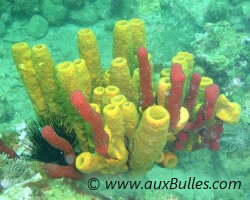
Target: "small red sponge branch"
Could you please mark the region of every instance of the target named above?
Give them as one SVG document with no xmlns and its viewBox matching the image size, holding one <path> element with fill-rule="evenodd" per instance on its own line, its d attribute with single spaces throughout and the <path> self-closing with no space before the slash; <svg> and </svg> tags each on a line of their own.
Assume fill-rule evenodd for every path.
<svg viewBox="0 0 250 200">
<path fill-rule="evenodd" d="M 48 173 L 51 178 L 60 178 L 62 177 L 74 179 L 76 180 L 81 178 L 81 174 L 75 169 L 71 166 L 63 166 L 55 164 L 44 164 L 44 168 Z"/>
<path fill-rule="evenodd" d="M 182 99 L 184 84 L 186 79 L 184 74 L 182 70 L 182 68 L 180 64 L 173 64 L 171 70 L 171 88 L 168 99 L 167 109 L 169 112 L 171 117 L 170 120 L 169 130 L 173 130 L 176 126 L 178 122 L 180 119 L 180 111 L 182 104 Z"/>
<path fill-rule="evenodd" d="M 137 54 L 140 72 L 140 85 L 142 96 L 142 110 L 144 110 L 148 107 L 153 105 L 154 101 L 153 96 L 152 86 L 151 77 L 151 69 L 150 65 L 148 61 L 148 53 L 146 48 L 144 47 L 140 47 L 138 50 Z"/>
<path fill-rule="evenodd" d="M 217 100 L 219 96 L 219 89 L 218 85 L 214 84 L 210 85 L 206 87 L 204 92 L 205 96 L 205 113 L 204 117 L 207 122 L 214 114 L 214 110 Z"/>
<path fill-rule="evenodd" d="M 109 138 L 107 133 L 106 133 L 104 129 L 104 125 L 100 114 L 94 111 L 84 96 L 80 91 L 74 91 L 71 95 L 71 102 L 78 112 L 83 119 L 85 121 L 91 125 L 94 136 L 95 144 L 97 153 L 103 156 L 107 156 L 108 150 L 108 142 Z"/>
<path fill-rule="evenodd" d="M 184 129 L 190 132 L 194 131 L 197 129 L 201 128 L 204 123 L 205 122 L 211 119 L 214 114 L 214 111 L 215 105 L 219 95 L 219 87 L 215 84 L 213 84 L 206 87 L 204 92 L 205 96 L 205 99 L 204 104 L 199 110 L 197 114 L 196 118 L 193 123 L 188 123 Z"/>
<path fill-rule="evenodd" d="M 10 158 L 18 158 L 17 154 L 14 152 L 15 151 L 5 145 L 0 138 L 0 154 L 3 153 L 4 153 Z"/>
<path fill-rule="evenodd" d="M 67 141 L 63 138 L 58 136 L 55 132 L 52 127 L 48 126 L 44 126 L 42 130 L 42 137 L 51 145 L 57 149 L 63 151 L 64 155 L 66 161 L 69 165 L 74 166 L 75 158 L 75 154 L 73 149 L 69 142 Z"/>
<path fill-rule="evenodd" d="M 185 107 L 188 111 L 189 113 L 190 119 L 192 115 L 192 111 L 196 103 L 196 99 L 198 94 L 200 82 L 201 82 L 201 78 L 200 74 L 196 73 L 195 72 L 192 76 L 190 84 L 189 92 L 187 98 L 186 97 Z"/>
</svg>

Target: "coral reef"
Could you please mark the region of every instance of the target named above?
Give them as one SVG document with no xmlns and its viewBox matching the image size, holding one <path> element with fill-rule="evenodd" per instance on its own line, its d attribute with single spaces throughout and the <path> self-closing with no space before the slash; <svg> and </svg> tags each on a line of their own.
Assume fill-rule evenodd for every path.
<svg viewBox="0 0 250 200">
<path fill-rule="evenodd" d="M 229 4 L 228 0 L 221 0 L 219 1 L 215 0 L 211 0 L 208 6 L 208 9 L 205 18 L 207 23 L 208 22 L 213 22 L 213 23 L 221 21 L 226 20 L 229 14 Z"/>
<path fill-rule="evenodd" d="M 70 127 L 76 131 L 79 147 L 82 153 L 75 158 L 74 150 L 68 142 L 57 135 L 51 127 L 45 126 L 42 130 L 42 135 L 50 144 L 64 153 L 64 157 L 68 166 L 63 166 L 46 163 L 45 168 L 51 177 L 67 177 L 78 178 L 76 169 L 83 173 L 100 172 L 104 174 L 117 174 L 127 172 L 135 176 L 145 175 L 156 163 L 170 168 L 176 166 L 177 162 L 176 152 L 183 150 L 187 152 L 203 148 L 209 148 L 214 151 L 219 150 L 219 141 L 222 136 L 224 122 L 233 125 L 238 123 L 241 110 L 240 104 L 229 102 L 225 95 L 219 93 L 219 88 L 211 78 L 193 74 L 194 56 L 187 52 L 178 52 L 172 60 L 172 67 L 160 74 L 165 75 L 160 79 L 158 84 L 154 81 L 152 55 L 148 53 L 145 47 L 145 26 L 141 19 L 134 19 L 130 21 L 122 20 L 116 23 L 113 34 L 114 39 L 113 56 L 110 68 L 104 74 L 102 70 L 98 46 L 94 32 L 89 29 L 83 29 L 78 32 L 78 49 L 80 58 L 72 62 L 64 62 L 57 65 L 55 69 L 53 61 L 47 48 L 44 44 L 35 45 L 32 49 L 24 42 L 12 45 L 13 58 L 38 117 L 46 116 L 50 113 L 66 116 L 70 122 Z M 71 172 L 75 172 L 77 176 L 72 176 Z"/>
<path fill-rule="evenodd" d="M 196 38 L 192 44 L 192 48 L 195 54 L 196 65 L 201 67 L 202 66 L 207 74 L 213 78 L 217 78 L 218 82 L 225 87 L 233 78 L 239 78 L 244 79 L 248 71 L 247 67 L 245 66 L 249 61 L 249 56 L 245 55 L 249 52 L 249 45 L 246 38 L 238 34 L 233 30 L 228 22 L 224 21 L 214 24 L 210 23 L 206 23 L 204 27 L 206 33 L 202 34 L 196 34 Z M 230 41 L 230 43 L 227 42 Z"/>
</svg>

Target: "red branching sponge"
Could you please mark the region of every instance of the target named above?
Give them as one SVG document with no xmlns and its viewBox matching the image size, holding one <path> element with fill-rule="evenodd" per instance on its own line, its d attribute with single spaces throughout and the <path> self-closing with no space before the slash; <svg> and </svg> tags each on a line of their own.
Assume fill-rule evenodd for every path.
<svg viewBox="0 0 250 200">
<path fill-rule="evenodd" d="M 195 105 L 198 92 L 200 83 L 201 82 L 201 78 L 200 74 L 196 73 L 195 72 L 192 76 L 190 84 L 189 92 L 187 98 L 186 97 L 185 107 L 188 110 L 190 118 L 191 120 L 192 112 L 192 111 Z"/>
<path fill-rule="evenodd" d="M 9 158 L 18 158 L 17 154 L 14 152 L 15 151 L 5 145 L 1 140 L 0 138 L 0 154 L 3 153 L 7 154 Z"/>
<path fill-rule="evenodd" d="M 60 178 L 62 177 L 74 179 L 76 180 L 81 178 L 81 175 L 74 167 L 70 166 L 63 166 L 55 164 L 44 164 L 44 168 L 48 173 L 51 178 Z"/>
<path fill-rule="evenodd" d="M 206 87 L 204 92 L 205 94 L 205 110 L 204 117 L 207 122 L 214 114 L 214 110 L 216 103 L 217 100 L 219 96 L 219 89 L 218 85 L 214 84 L 213 84 L 211 85 L 210 85 Z"/>
<path fill-rule="evenodd" d="M 142 96 L 142 101 L 141 99 L 142 105 L 142 110 L 144 110 L 148 107 L 153 105 L 154 101 L 153 96 L 151 78 L 151 69 L 150 65 L 148 61 L 148 53 L 146 48 L 144 47 L 140 47 L 138 50 L 137 54 L 140 72 L 140 85 Z"/>
<path fill-rule="evenodd" d="M 185 142 L 188 140 L 188 136 L 187 133 L 186 133 L 183 131 L 182 131 L 177 134 L 176 135 L 176 136 L 180 141 Z"/>
<path fill-rule="evenodd" d="M 184 74 L 182 70 L 182 68 L 180 64 L 173 64 L 171 70 L 171 89 L 169 94 L 168 101 L 167 109 L 169 112 L 171 117 L 170 122 L 169 130 L 173 130 L 176 126 L 178 122 L 180 119 L 180 111 L 182 104 L 182 99 L 184 83 L 186 79 Z"/>
<path fill-rule="evenodd" d="M 104 129 L 104 125 L 100 114 L 94 111 L 86 99 L 80 91 L 74 91 L 71 96 L 71 101 L 74 106 L 79 113 L 83 120 L 90 124 L 92 128 L 92 130 L 94 134 L 94 139 L 97 153 L 103 156 L 107 156 L 108 150 L 108 143 L 109 137 L 107 133 L 106 133 Z"/>
<path fill-rule="evenodd" d="M 55 132 L 52 127 L 48 126 L 44 126 L 42 130 L 42 135 L 45 140 L 51 145 L 56 148 L 64 152 L 64 156 L 66 161 L 69 165 L 74 166 L 75 158 L 75 154 L 73 149 L 69 142 L 67 141 L 63 138 L 58 136 Z"/>
<path fill-rule="evenodd" d="M 214 110 L 217 99 L 219 95 L 219 87 L 215 84 L 213 84 L 206 87 L 204 92 L 205 94 L 205 101 L 203 106 L 198 111 L 196 119 L 192 123 L 188 123 L 185 128 L 187 131 L 192 132 L 202 127 L 206 121 L 210 120 L 214 113 Z"/>
</svg>

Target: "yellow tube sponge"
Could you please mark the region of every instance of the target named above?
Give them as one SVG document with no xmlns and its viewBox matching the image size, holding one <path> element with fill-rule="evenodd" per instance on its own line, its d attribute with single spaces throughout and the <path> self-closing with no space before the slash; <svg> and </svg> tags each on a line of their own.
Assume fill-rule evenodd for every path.
<svg viewBox="0 0 250 200">
<path fill-rule="evenodd" d="M 102 99 L 102 106 L 104 106 L 110 103 L 111 98 L 119 94 L 120 94 L 120 90 L 117 86 L 111 85 L 110 85 L 106 87 L 104 91 L 105 91 Z"/>
<path fill-rule="evenodd" d="M 139 68 L 136 68 L 134 71 L 131 82 L 132 92 L 131 91 L 132 97 L 132 102 L 137 106 L 139 105 L 140 95 L 140 81 Z"/>
<path fill-rule="evenodd" d="M 110 69 L 109 69 L 105 71 L 104 76 L 104 80 L 105 86 L 111 85 L 110 84 Z"/>
<path fill-rule="evenodd" d="M 121 21 L 116 22 L 113 32 L 113 58 L 120 57 L 122 57 L 126 59 L 128 64 L 128 67 L 132 73 L 135 67 L 135 59 L 133 49 L 133 37 L 132 30 L 131 26 L 129 22 L 125 20 L 121 20 Z"/>
<path fill-rule="evenodd" d="M 151 106 L 146 109 L 143 114 L 142 118 L 134 136 L 132 140 L 132 148 L 131 159 L 129 163 L 132 170 L 139 173 L 144 173 L 153 166 L 154 162 L 158 159 L 163 149 L 166 142 L 167 131 L 169 126 L 170 116 L 167 110 L 161 106 L 155 105 L 156 106 Z"/>
<path fill-rule="evenodd" d="M 74 62 L 75 67 L 78 74 L 79 79 L 82 81 L 84 88 L 85 97 L 86 97 L 89 103 L 91 100 L 92 90 L 91 79 L 90 74 L 86 65 L 85 60 L 81 59 L 76 59 Z"/>
<path fill-rule="evenodd" d="M 221 94 L 218 99 L 216 103 L 215 110 L 215 116 L 224 122 L 230 124 L 230 125 L 234 125 L 238 123 L 240 119 L 241 106 L 237 103 L 233 102 L 229 102 L 229 101 L 225 95 L 223 94 Z"/>
<path fill-rule="evenodd" d="M 168 96 L 171 88 L 170 80 L 169 77 L 162 77 L 164 78 L 160 78 L 158 82 L 157 93 L 157 101 L 158 105 L 165 107 L 166 107 L 167 103 Z"/>
<path fill-rule="evenodd" d="M 101 108 L 102 106 L 102 99 L 104 94 L 104 90 L 105 91 L 103 87 L 96 87 L 93 91 L 93 93 L 92 102 L 96 104 Z"/>
<path fill-rule="evenodd" d="M 99 105 L 94 103 L 90 103 L 91 108 L 98 113 L 102 113 L 101 112 Z"/>
<path fill-rule="evenodd" d="M 190 71 L 188 72 L 192 73 L 192 71 L 194 64 L 194 58 L 193 54 L 186 52 L 179 52 L 178 51 L 177 56 L 179 56 L 183 57 L 187 60 Z"/>
<path fill-rule="evenodd" d="M 76 162 L 75 163 L 76 167 L 80 172 L 88 174 L 99 171 L 108 165 L 107 164 L 105 157 L 101 156 L 97 154 L 92 154 L 88 152 L 83 152 L 76 158 Z"/>
<path fill-rule="evenodd" d="M 180 114 L 180 119 L 177 124 L 174 130 L 175 133 L 177 133 L 181 131 L 185 126 L 187 123 L 189 119 L 189 113 L 187 109 L 183 107 L 181 107 Z"/>
<path fill-rule="evenodd" d="M 173 168 L 177 165 L 178 161 L 178 159 L 176 155 L 177 154 L 175 154 L 171 152 L 168 152 L 170 153 L 166 153 L 164 156 L 164 159 L 162 163 L 163 166 L 167 168 Z"/>
<path fill-rule="evenodd" d="M 143 20 L 138 18 L 134 18 L 129 21 L 130 24 L 132 29 L 133 41 L 133 45 L 134 55 L 137 55 L 138 48 L 142 46 L 146 48 L 146 30 L 145 25 Z"/>
<path fill-rule="evenodd" d="M 24 85 L 29 96 L 33 107 L 35 111 L 37 116 L 41 116 L 45 114 L 47 114 L 48 108 L 44 97 L 40 86 L 39 82 L 36 77 L 31 55 L 31 50 L 28 44 L 24 42 L 13 44 L 11 49 L 12 51 L 12 56 L 22 81 L 23 81 Z"/>
<path fill-rule="evenodd" d="M 128 157 L 128 152 L 125 147 L 124 140 L 124 128 L 122 114 L 120 109 L 117 105 L 109 104 L 104 107 L 103 112 L 105 118 L 106 126 L 108 127 L 110 131 L 109 140 L 108 155 L 112 158 L 114 158 L 115 159 L 109 162 L 108 160 L 108 166 L 109 164 L 113 172 L 117 172 L 126 171 L 128 168 L 126 164 Z"/>
<path fill-rule="evenodd" d="M 120 90 L 120 93 L 124 95 L 130 100 L 131 98 L 131 84 L 130 71 L 127 64 L 127 60 L 126 59 L 121 57 L 116 57 L 118 58 L 113 59 L 111 63 L 110 74 L 110 81 L 111 85 L 117 86 Z"/>
<path fill-rule="evenodd" d="M 163 68 L 160 73 L 160 78 L 167 77 L 170 79 L 170 76 L 171 68 Z"/>
<path fill-rule="evenodd" d="M 77 34 L 77 42 L 80 58 L 84 59 L 88 68 L 90 74 L 92 87 L 94 88 L 98 86 L 102 86 L 102 72 L 101 63 L 98 46 L 95 34 L 94 33 L 91 29 L 81 29 Z"/>
<path fill-rule="evenodd" d="M 121 107 L 126 101 L 127 103 L 127 98 L 123 95 L 117 95 L 113 97 L 112 97 L 110 101 L 110 103 L 119 106 L 117 107 Z"/>
<path fill-rule="evenodd" d="M 56 77 L 56 72 L 54 67 L 54 63 L 46 45 L 42 44 L 39 44 L 32 47 L 32 57 L 35 68 L 35 73 L 38 80 L 47 104 L 50 111 L 56 114 L 60 114 L 63 115 L 64 113 L 63 109 L 63 105 L 58 83 Z"/>
<path fill-rule="evenodd" d="M 128 140 L 129 141 L 130 141 L 132 137 L 135 132 L 138 125 L 139 120 L 139 116 L 135 105 L 134 103 L 127 101 L 129 102 L 124 103 L 121 107 L 121 108 L 123 119 L 125 130 L 125 135 Z"/>
<path fill-rule="evenodd" d="M 197 99 L 197 103 L 203 103 L 204 101 L 204 91 L 206 87 L 213 84 L 213 80 L 211 78 L 207 77 L 201 77 L 201 80 L 198 93 Z"/>
<path fill-rule="evenodd" d="M 72 105 L 70 99 L 70 95 L 71 95 L 73 91 L 78 90 L 82 92 L 84 95 L 84 89 L 79 78 L 78 78 L 76 70 L 74 64 L 71 62 L 64 62 L 59 64 L 58 64 L 56 68 L 57 72 L 57 77 L 59 81 L 61 90 L 62 91 L 65 108 L 75 130 L 77 135 L 77 137 L 80 143 L 80 148 L 81 146 L 82 150 L 86 150 L 87 148 L 87 139 L 84 134 L 84 122 Z"/>
</svg>

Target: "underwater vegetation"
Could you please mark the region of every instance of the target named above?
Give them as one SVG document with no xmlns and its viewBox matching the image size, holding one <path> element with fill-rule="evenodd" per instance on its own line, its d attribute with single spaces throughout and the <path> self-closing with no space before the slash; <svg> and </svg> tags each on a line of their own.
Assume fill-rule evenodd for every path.
<svg viewBox="0 0 250 200">
<path fill-rule="evenodd" d="M 63 62 L 55 66 L 54 62 L 45 44 L 38 44 L 30 48 L 28 43 L 22 42 L 12 45 L 12 56 L 30 99 L 39 122 L 30 127 L 27 140 L 31 145 L 30 157 L 47 163 L 42 166 L 52 178 L 64 177 L 78 179 L 82 177 L 81 173 L 88 174 L 99 172 L 103 174 L 116 174 L 127 173 L 133 176 L 143 176 L 152 169 L 155 163 L 162 167 L 173 168 L 181 161 L 178 157 L 177 153 L 194 151 L 200 149 L 207 148 L 213 151 L 218 151 L 220 147 L 219 142 L 223 135 L 223 124 L 235 125 L 239 121 L 241 109 L 240 105 L 229 101 L 225 95 L 220 93 L 219 86 L 214 83 L 213 79 L 193 72 L 194 62 L 194 56 L 187 52 L 178 52 L 171 60 L 171 67 L 162 69 L 159 80 L 155 80 L 153 58 L 146 48 L 146 28 L 143 20 L 136 18 L 129 21 L 121 20 L 115 23 L 113 34 L 113 58 L 108 69 L 102 72 L 101 60 L 95 34 L 91 29 L 85 28 L 77 32 L 77 45 L 80 57 L 73 62 L 69 61 Z M 60 162 L 54 156 L 54 150 L 62 154 Z M 10 149 L 3 144 L 1 152 L 9 153 Z M 46 153 L 43 158 L 42 152 Z"/>
</svg>

